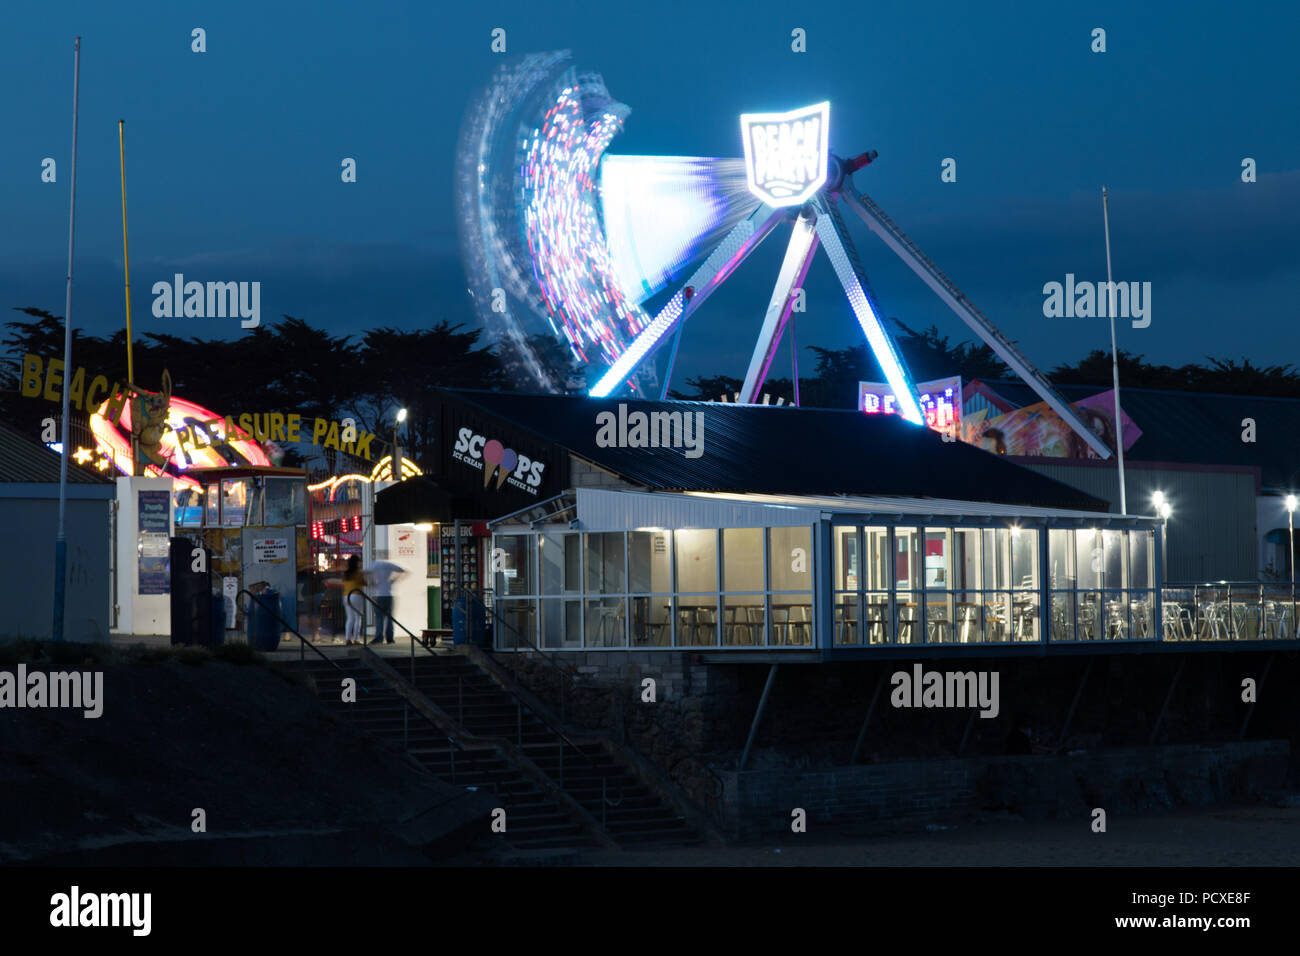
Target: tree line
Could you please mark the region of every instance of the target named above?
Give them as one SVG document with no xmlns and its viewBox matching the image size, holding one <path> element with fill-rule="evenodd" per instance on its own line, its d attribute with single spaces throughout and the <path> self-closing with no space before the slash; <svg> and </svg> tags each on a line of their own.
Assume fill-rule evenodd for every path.
<svg viewBox="0 0 1300 956">
<path fill-rule="evenodd" d="M 441 321 L 426 329 L 410 331 L 379 327 L 357 335 L 334 335 L 287 314 L 231 340 L 144 333 L 132 343 L 136 385 L 156 391 L 165 367 L 171 374 L 174 393 L 223 415 L 245 411 L 293 410 L 306 417 L 355 418 L 359 427 L 375 433 L 385 454 L 397 407 L 409 410 L 401 439 L 408 458 L 426 459 L 435 452 L 434 388 L 441 387 L 510 391 L 527 379 L 485 343 L 483 331 Z M 1149 363 L 1141 354 L 1119 353 L 1122 386 L 1300 398 L 1300 372 L 1288 365 L 1255 366 L 1249 360 L 1215 359 L 1174 367 Z M 63 356 L 63 319 L 33 306 L 16 309 L 23 317 L 6 323 L 9 361 L 0 365 L 0 416 L 13 427 L 35 437 L 50 409 L 46 403 L 20 397 L 19 362 L 28 351 L 47 358 Z M 966 381 L 1015 377 L 987 345 L 952 341 L 932 326 L 919 332 L 894 319 L 895 342 L 916 381 L 959 375 Z M 799 378 L 801 405 L 828 408 L 855 408 L 859 381 L 883 381 L 883 374 L 865 343 L 844 349 L 807 348 L 816 358 L 810 375 Z M 101 338 L 73 329 L 73 364 L 127 382 L 125 330 Z M 1054 383 L 1110 386 L 1111 355 L 1096 349 L 1078 362 L 1058 365 L 1048 375 Z M 685 389 L 670 391 L 673 398 L 713 401 L 736 394 L 743 381 L 738 378 L 721 375 L 688 378 Z M 582 392 L 582 374 L 560 342 L 539 335 L 531 343 L 556 369 L 563 369 L 571 394 Z M 789 376 L 768 378 L 763 390 L 773 397 L 793 401 L 793 384 Z M 336 453 L 323 449 L 330 472 L 338 465 Z M 302 464 L 302 459 L 290 448 L 284 464 Z"/>
</svg>

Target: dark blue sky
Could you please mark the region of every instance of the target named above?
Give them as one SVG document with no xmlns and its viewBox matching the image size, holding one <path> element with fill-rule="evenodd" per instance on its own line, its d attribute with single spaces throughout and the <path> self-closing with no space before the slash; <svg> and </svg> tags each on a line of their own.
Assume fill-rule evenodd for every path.
<svg viewBox="0 0 1300 956">
<path fill-rule="evenodd" d="M 92 3 L 6 4 L 0 15 L 0 77 L 5 117 L 0 152 L 0 309 L 32 305 L 63 313 L 69 173 L 72 37 L 83 36 L 75 323 L 100 334 L 123 322 L 116 120 L 126 118 L 134 313 L 137 330 L 209 336 L 240 334 L 237 320 L 154 319 L 148 287 L 180 270 L 195 279 L 260 280 L 264 323 L 286 312 L 341 333 L 470 319 L 457 249 L 450 172 L 463 107 L 500 59 L 489 50 L 491 28 L 505 27 L 510 55 L 569 47 L 579 68 L 595 70 L 632 113 L 610 152 L 739 156 L 737 113 L 832 101 L 832 148 L 843 156 L 877 148 L 881 158 L 855 178 L 979 306 L 1042 367 L 1077 358 L 1110 340 L 1104 319 L 1044 319 L 1042 284 L 1065 277 L 1105 279 L 1099 185 L 1109 184 L 1115 278 L 1152 282 L 1152 324 L 1144 330 L 1120 324 L 1120 345 L 1166 363 L 1242 355 L 1266 364 L 1293 359 L 1300 259 L 1300 126 L 1296 121 L 1298 6 L 1270 3 L 1061 4 L 677 2 L 443 4 L 314 2 L 309 4 L 146 2 Z M 743 375 L 784 244 L 772 241 L 690 322 L 675 384 L 696 373 Z M 864 226 L 850 224 L 884 311 L 916 327 L 934 323 L 956 340 L 973 336 Z M 813 265 L 800 345 L 848 346 L 860 336 L 824 258 Z M 340 160 L 358 159 L 358 183 L 340 183 Z M 39 181 L 45 156 L 58 160 L 58 184 Z M 1242 157 L 1258 161 L 1258 183 L 1240 182 Z M 789 52 L 793 27 L 807 30 L 807 54 Z M 207 29 L 207 53 L 189 51 L 193 27 Z M 957 159 L 958 182 L 940 182 L 942 158 Z M 1090 52 L 1092 28 L 1107 29 L 1107 53 Z"/>
</svg>

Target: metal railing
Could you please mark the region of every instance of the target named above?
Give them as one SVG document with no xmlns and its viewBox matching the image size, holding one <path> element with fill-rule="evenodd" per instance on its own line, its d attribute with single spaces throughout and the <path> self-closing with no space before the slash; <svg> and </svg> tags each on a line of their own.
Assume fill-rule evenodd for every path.
<svg viewBox="0 0 1300 956">
<path fill-rule="evenodd" d="M 612 801 L 608 795 L 609 774 L 602 771 L 597 762 L 559 726 L 554 723 L 544 712 L 533 712 L 558 739 L 559 785 L 564 789 L 564 754 L 565 744 L 573 748 L 600 776 L 602 789 L 601 802 L 601 826 L 605 829 L 607 808 L 621 806 L 625 795 L 622 783 L 618 781 L 618 798 Z M 540 648 L 497 613 L 495 607 L 488 607 L 480 595 L 470 589 L 459 589 L 457 595 L 464 594 L 476 601 L 493 620 L 501 623 L 515 635 L 517 649 L 519 639 L 525 643 L 549 666 L 555 668 L 560 677 L 561 722 L 566 720 L 564 690 L 568 675 L 560 666 L 549 658 Z M 512 691 L 516 706 L 517 740 L 522 745 L 522 706 L 518 692 L 523 686 L 518 677 L 516 654 L 511 654 L 514 687 Z M 458 677 L 458 699 L 460 694 Z"/>
<path fill-rule="evenodd" d="M 358 595 L 375 608 L 378 619 L 376 625 L 376 637 L 374 643 L 378 643 L 380 636 L 378 632 L 382 619 L 386 617 L 392 620 L 394 624 L 407 634 L 410 639 L 410 675 L 413 682 L 414 679 L 414 647 L 417 642 L 428 652 L 432 653 L 431 642 L 427 642 L 423 639 L 418 637 L 399 621 L 395 617 L 390 610 L 386 610 L 371 597 L 363 591 L 354 591 L 353 594 Z"/>
<path fill-rule="evenodd" d="M 251 600 L 255 602 L 280 623 L 284 630 L 294 635 L 300 641 L 300 661 L 305 661 L 305 650 L 308 646 L 320 657 L 343 674 L 348 673 L 336 662 L 304 637 L 277 612 L 274 607 L 263 601 L 260 596 L 253 593 L 246 588 L 238 590 L 236 597 L 246 595 Z M 369 694 L 368 688 L 358 682 L 358 688 Z M 247 607 L 243 610 L 247 618 L 249 613 Z"/>
<path fill-rule="evenodd" d="M 1164 610 L 1162 632 L 1165 641 L 1270 640 L 1297 640 L 1297 611 L 1300 597 L 1290 584 L 1272 585 L 1255 582 L 1220 582 L 1166 585 L 1162 592 Z"/>
</svg>

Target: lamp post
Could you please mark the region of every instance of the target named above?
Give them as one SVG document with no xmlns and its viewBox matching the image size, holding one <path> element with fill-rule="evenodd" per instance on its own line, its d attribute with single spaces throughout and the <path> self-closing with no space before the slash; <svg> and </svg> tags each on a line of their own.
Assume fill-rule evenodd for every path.
<svg viewBox="0 0 1300 956">
<path fill-rule="evenodd" d="M 1155 514 L 1162 518 L 1161 551 L 1162 586 L 1168 576 L 1167 567 L 1167 523 L 1172 509 L 1162 490 L 1156 490 L 1152 495 L 1153 510 Z"/>
<path fill-rule="evenodd" d="M 1289 543 L 1289 554 L 1288 563 L 1290 570 L 1290 579 L 1293 603 L 1294 603 L 1295 575 L 1294 515 L 1297 505 L 1297 496 L 1289 493 L 1285 498 L 1284 502 L 1288 515 Z"/>
<path fill-rule="evenodd" d="M 1293 493 L 1288 495 L 1283 503 L 1287 506 L 1287 548 L 1291 549 L 1287 556 L 1287 566 L 1291 568 L 1291 636 L 1295 636 L 1296 618 L 1296 525 L 1295 521 L 1296 507 L 1296 498 Z"/>
<path fill-rule="evenodd" d="M 401 407 L 396 414 L 393 429 L 393 452 L 390 467 L 391 477 L 394 482 L 402 481 L 402 449 L 398 441 L 398 426 L 406 421 L 407 415 L 407 408 Z"/>
</svg>

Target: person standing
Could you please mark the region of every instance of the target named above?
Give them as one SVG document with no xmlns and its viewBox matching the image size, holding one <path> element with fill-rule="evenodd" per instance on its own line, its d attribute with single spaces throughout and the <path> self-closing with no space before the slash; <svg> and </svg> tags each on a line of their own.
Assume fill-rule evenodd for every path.
<svg viewBox="0 0 1300 956">
<path fill-rule="evenodd" d="M 362 625 L 364 618 L 364 600 L 360 595 L 354 596 L 357 592 L 364 593 L 366 579 L 360 565 L 360 559 L 356 554 L 349 556 L 342 579 L 343 601 L 346 613 L 345 645 L 364 644 Z"/>
<path fill-rule="evenodd" d="M 377 644 L 385 641 L 390 644 L 394 643 L 393 605 L 392 586 L 394 579 L 406 573 L 403 568 L 392 562 L 380 560 L 372 563 L 364 569 L 366 575 L 372 587 L 378 609 L 378 619 L 376 623 L 376 635 L 372 643 Z"/>
</svg>

